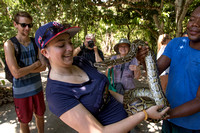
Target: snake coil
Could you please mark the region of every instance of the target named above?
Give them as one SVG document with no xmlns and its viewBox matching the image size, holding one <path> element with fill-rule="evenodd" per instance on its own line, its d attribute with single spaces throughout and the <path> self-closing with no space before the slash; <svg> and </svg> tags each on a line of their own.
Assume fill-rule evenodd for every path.
<svg viewBox="0 0 200 133">
<path fill-rule="evenodd" d="M 166 98 L 161 86 L 157 68 L 155 56 L 154 56 L 152 51 L 149 51 L 145 59 L 146 66 L 147 76 L 149 88 L 137 88 L 127 91 L 125 91 L 123 103 L 125 109 L 128 114 L 128 115 L 132 115 L 143 110 L 145 110 L 154 105 L 163 105 L 163 108 L 158 111 L 162 111 L 164 109 L 169 106 L 169 104 Z M 102 62 L 95 63 L 94 66 L 101 69 L 106 69 L 109 67 L 107 66 L 112 66 L 129 62 L 136 56 L 138 50 L 138 46 L 145 46 L 146 44 L 144 41 L 140 40 L 135 40 L 131 45 L 129 53 L 124 57 L 112 60 L 106 60 Z M 148 121 L 156 123 L 160 121 L 160 120 L 147 119 Z"/>
</svg>

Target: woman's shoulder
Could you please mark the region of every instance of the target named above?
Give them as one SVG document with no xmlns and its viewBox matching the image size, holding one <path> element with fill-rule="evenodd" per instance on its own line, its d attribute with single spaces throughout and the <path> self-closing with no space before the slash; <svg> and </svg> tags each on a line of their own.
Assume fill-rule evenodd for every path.
<svg viewBox="0 0 200 133">
<path fill-rule="evenodd" d="M 48 77 L 47 79 L 47 83 L 46 88 L 58 88 L 56 87 L 60 88 L 61 86 L 61 88 L 67 84 L 68 83 L 57 80 L 52 79 Z"/>
<path fill-rule="evenodd" d="M 74 84 L 62 81 L 52 79 L 48 78 L 47 80 L 46 89 L 46 94 L 49 98 L 56 94 L 62 95 L 73 96 L 74 92 L 73 93 L 72 88 L 74 89 L 79 87 L 81 85 L 75 84 Z"/>
</svg>

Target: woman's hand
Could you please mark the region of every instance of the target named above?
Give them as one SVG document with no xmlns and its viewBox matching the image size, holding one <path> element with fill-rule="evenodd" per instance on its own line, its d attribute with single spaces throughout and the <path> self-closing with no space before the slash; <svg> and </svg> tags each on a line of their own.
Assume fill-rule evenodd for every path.
<svg viewBox="0 0 200 133">
<path fill-rule="evenodd" d="M 154 105 L 156 106 L 153 106 L 146 110 L 147 114 L 148 114 L 148 118 L 157 119 L 161 119 L 164 114 L 169 110 L 169 107 L 165 108 L 163 111 L 159 112 L 158 109 L 160 109 L 164 106 L 160 105 L 161 106 L 158 105 Z"/>
<path fill-rule="evenodd" d="M 132 71 L 140 71 L 140 67 L 136 65 L 129 65 L 129 69 Z"/>
<path fill-rule="evenodd" d="M 136 65 L 129 65 L 129 69 L 134 72 L 134 77 L 135 79 L 139 79 L 141 75 L 140 67 Z"/>
<path fill-rule="evenodd" d="M 129 65 L 129 69 L 132 71 L 136 71 L 137 69 L 137 65 Z"/>
</svg>

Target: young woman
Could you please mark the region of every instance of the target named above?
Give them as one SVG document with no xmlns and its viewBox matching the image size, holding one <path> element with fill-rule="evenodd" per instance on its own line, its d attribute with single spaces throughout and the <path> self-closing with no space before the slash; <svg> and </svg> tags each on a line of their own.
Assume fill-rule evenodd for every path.
<svg viewBox="0 0 200 133">
<path fill-rule="evenodd" d="M 162 55 L 168 43 L 170 42 L 171 38 L 169 34 L 163 34 L 159 36 L 157 44 L 158 49 L 157 50 L 157 59 Z M 161 85 L 164 92 L 166 91 L 166 89 L 168 81 L 169 67 L 160 75 L 160 77 Z"/>
<path fill-rule="evenodd" d="M 122 133 L 130 131 L 134 127 L 146 118 L 160 119 L 164 113 L 168 110 L 168 108 L 161 112 L 156 111 L 161 107 L 155 106 L 150 108 L 145 111 L 140 112 L 134 115 L 127 117 L 127 114 L 123 108 L 123 105 L 114 98 L 108 91 L 107 87 L 108 81 L 107 77 L 103 74 L 99 73 L 88 61 L 81 57 L 73 57 L 73 45 L 71 42 L 71 38 L 81 29 L 78 27 L 73 27 L 66 29 L 58 23 L 54 22 L 51 22 L 42 26 L 38 29 L 35 36 L 36 42 L 42 53 L 49 62 L 50 68 L 47 84 L 46 91 L 46 96 L 48 104 L 50 110 L 65 123 L 77 131 L 81 133 L 105 133 L 109 132 L 114 133 Z"/>
</svg>

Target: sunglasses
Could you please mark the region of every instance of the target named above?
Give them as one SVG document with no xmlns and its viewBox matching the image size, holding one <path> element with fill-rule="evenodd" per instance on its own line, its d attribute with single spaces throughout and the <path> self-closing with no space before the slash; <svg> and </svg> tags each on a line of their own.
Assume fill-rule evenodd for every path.
<svg viewBox="0 0 200 133">
<path fill-rule="evenodd" d="M 25 28 L 27 26 L 30 28 L 34 27 L 33 26 L 32 22 L 31 24 L 21 23 L 16 22 L 16 23 L 21 25 L 22 28 Z"/>
</svg>

